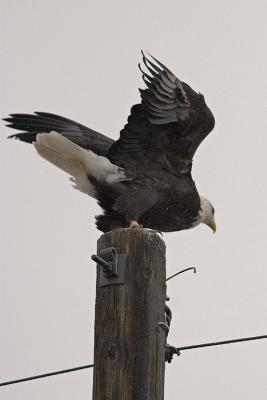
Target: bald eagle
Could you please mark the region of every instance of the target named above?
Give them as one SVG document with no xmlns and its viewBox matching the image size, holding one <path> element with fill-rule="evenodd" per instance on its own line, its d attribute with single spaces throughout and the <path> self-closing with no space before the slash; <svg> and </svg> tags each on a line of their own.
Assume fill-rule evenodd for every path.
<svg viewBox="0 0 267 400">
<path fill-rule="evenodd" d="M 165 232 L 177 231 L 191 228 L 203 223 L 207 225 L 215 232 L 214 208 L 208 199 L 199 195 L 191 175 L 192 159 L 199 145 L 214 127 L 215 121 L 212 113 L 208 107 L 202 94 L 196 92 L 187 84 L 179 80 L 166 66 L 149 54 L 142 52 L 143 68 L 139 65 L 146 88 L 140 90 L 141 102 L 132 107 L 127 123 L 120 133 L 119 139 L 115 141 L 108 137 L 71 120 L 54 114 L 43 112 L 36 112 L 32 115 L 28 114 L 11 114 L 6 120 L 9 126 L 22 132 L 9 137 L 32 143 L 39 154 L 48 161 L 60 168 L 70 175 L 75 188 L 95 198 L 104 211 L 102 215 L 96 216 L 96 224 L 99 230 L 105 232 L 122 227 L 142 227 Z"/>
</svg>

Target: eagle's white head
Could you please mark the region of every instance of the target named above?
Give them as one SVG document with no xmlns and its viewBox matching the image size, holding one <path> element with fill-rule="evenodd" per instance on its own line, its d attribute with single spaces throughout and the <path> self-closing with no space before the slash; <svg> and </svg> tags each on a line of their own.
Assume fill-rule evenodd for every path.
<svg viewBox="0 0 267 400">
<path fill-rule="evenodd" d="M 214 207 L 212 205 L 209 200 L 202 196 L 200 196 L 200 209 L 198 214 L 199 216 L 198 223 L 203 223 L 210 227 L 213 231 L 214 234 L 216 231 L 216 224 L 214 215 L 215 213 Z"/>
</svg>

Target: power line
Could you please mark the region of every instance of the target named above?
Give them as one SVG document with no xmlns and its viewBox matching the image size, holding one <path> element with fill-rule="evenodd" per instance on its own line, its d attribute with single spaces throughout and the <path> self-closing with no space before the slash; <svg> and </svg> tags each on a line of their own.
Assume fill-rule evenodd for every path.
<svg viewBox="0 0 267 400">
<path fill-rule="evenodd" d="M 235 343 L 263 339 L 267 339 L 267 335 L 262 335 L 260 336 L 248 337 L 244 338 L 234 339 L 228 340 L 201 344 L 177 347 L 167 345 L 168 349 L 170 353 L 170 360 L 172 359 L 172 355 L 175 354 L 179 355 L 181 351 L 193 349 L 198 348 L 215 346 Z M 4 386 L 23 382 L 38 379 L 56 375 L 72 372 L 85 369 L 92 368 L 95 364 L 89 364 L 91 365 L 86 365 L 69 369 L 61 370 L 53 372 L 37 375 L 25 378 L 4 382 L 0 383 L 0 386 Z"/>
<path fill-rule="evenodd" d="M 267 335 L 261 335 L 263 336 L 258 336 L 243 338 L 227 340 L 223 341 L 213 342 L 201 344 L 186 346 L 181 347 L 177 347 L 167 344 L 165 344 L 165 360 L 169 363 L 171 363 L 174 355 L 180 356 L 180 352 L 185 350 L 189 350 L 199 348 L 205 347 L 222 345 L 240 342 L 250 341 L 254 340 L 265 339 L 267 338 Z"/>
<path fill-rule="evenodd" d="M 260 336 L 250 337 L 244 338 L 234 339 L 223 341 L 214 342 L 188 346 L 178 347 L 177 350 L 180 351 L 198 348 L 204 347 L 215 346 L 221 345 L 234 343 L 248 341 L 263 339 L 267 339 L 267 335 L 262 335 Z"/>
<path fill-rule="evenodd" d="M 62 374 L 76 371 L 86 369 L 91 368 L 95 365 L 93 364 L 89 364 L 91 365 L 86 365 L 78 367 L 62 370 L 57 371 L 43 374 L 33 376 L 25 378 L 9 381 L 0 383 L 0 386 L 4 386 L 14 384 L 32 380 L 48 377 L 50 376 Z"/>
</svg>

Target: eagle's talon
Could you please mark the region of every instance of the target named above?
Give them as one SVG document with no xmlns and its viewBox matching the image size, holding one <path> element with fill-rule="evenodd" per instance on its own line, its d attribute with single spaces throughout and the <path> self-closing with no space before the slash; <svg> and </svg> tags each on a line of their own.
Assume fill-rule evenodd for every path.
<svg viewBox="0 0 267 400">
<path fill-rule="evenodd" d="M 143 226 L 139 224 L 136 220 L 132 220 L 134 221 L 130 221 L 130 228 L 134 228 L 135 229 L 139 228 L 143 228 Z"/>
</svg>

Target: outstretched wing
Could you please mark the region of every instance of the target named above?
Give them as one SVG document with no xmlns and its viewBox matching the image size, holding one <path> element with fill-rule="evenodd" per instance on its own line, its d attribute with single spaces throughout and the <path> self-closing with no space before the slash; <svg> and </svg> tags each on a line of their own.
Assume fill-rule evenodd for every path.
<svg viewBox="0 0 267 400">
<path fill-rule="evenodd" d="M 145 90 L 140 89 L 141 97 L 149 122 L 154 125 L 163 125 L 181 120 L 185 120 L 189 115 L 190 103 L 181 81 L 166 67 L 152 56 L 151 57 L 157 64 L 146 58 L 142 51 L 144 65 L 146 66 L 151 75 L 143 71 L 139 63 L 138 66 L 142 73 L 142 77 L 147 86 Z"/>
<path fill-rule="evenodd" d="M 142 51 L 144 64 L 149 72 L 145 72 L 139 65 L 147 89 L 140 89 L 142 104 L 133 106 L 128 123 L 121 132 L 119 140 L 112 145 L 107 156 L 114 162 L 124 167 L 137 165 L 144 159 L 157 162 L 172 164 L 181 171 L 185 169 L 188 173 L 187 166 L 191 165 L 193 156 L 200 143 L 214 127 L 214 117 L 205 102 L 203 95 L 197 93 L 188 85 L 180 80 L 165 66 L 153 57 L 148 58 Z"/>
<path fill-rule="evenodd" d="M 36 140 L 36 135 L 39 133 L 48 133 L 52 131 L 56 131 L 71 141 L 84 148 L 92 151 L 99 155 L 106 155 L 110 147 L 114 141 L 111 139 L 83 125 L 69 119 L 54 114 L 42 112 L 35 112 L 35 115 L 31 114 L 10 114 L 10 117 L 3 119 L 9 123 L 9 127 L 23 131 L 23 132 L 12 135 L 10 138 L 15 138 L 30 143 Z"/>
</svg>

